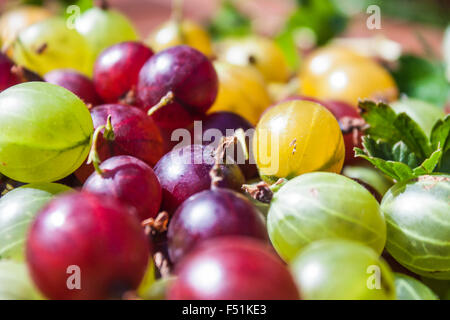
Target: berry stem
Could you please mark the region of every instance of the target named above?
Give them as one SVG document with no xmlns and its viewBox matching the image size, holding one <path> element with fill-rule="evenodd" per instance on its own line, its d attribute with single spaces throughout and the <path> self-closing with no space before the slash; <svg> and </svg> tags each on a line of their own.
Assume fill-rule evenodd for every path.
<svg viewBox="0 0 450 320">
<path fill-rule="evenodd" d="M 162 211 L 155 217 L 157 218 L 150 218 L 145 220 L 140 223 L 144 227 L 146 234 L 150 234 L 154 235 L 157 233 L 162 233 L 166 231 L 167 231 L 168 224 L 169 220 L 169 215 L 166 211 Z"/>
<path fill-rule="evenodd" d="M 152 115 L 157 111 L 164 107 L 173 102 L 174 98 L 174 95 L 172 91 L 169 91 L 156 105 L 149 109 L 148 113 L 146 113 L 150 116 Z"/>
<path fill-rule="evenodd" d="M 111 120 L 111 115 L 108 115 L 107 120 L 106 126 L 105 127 L 105 131 L 103 135 L 105 139 L 109 141 L 113 141 L 115 139 L 115 135 Z"/>
<path fill-rule="evenodd" d="M 250 195 L 254 199 L 261 202 L 268 204 L 270 203 L 273 197 L 274 193 L 278 191 L 287 181 L 286 179 L 279 179 L 276 183 L 270 185 L 263 181 L 260 182 L 254 185 L 242 185 L 242 189 Z"/>
<path fill-rule="evenodd" d="M 97 173 L 102 176 L 105 172 L 100 168 L 101 160 L 96 147 L 97 145 L 98 137 L 102 130 L 105 130 L 103 136 L 107 140 L 112 141 L 115 137 L 113 129 L 111 122 L 111 115 L 108 115 L 107 122 L 105 125 L 100 126 L 94 131 L 92 144 L 87 163 L 88 165 L 92 163 Z"/>
<path fill-rule="evenodd" d="M 151 242 L 158 242 L 157 238 L 167 232 L 167 230 L 169 219 L 169 215 L 166 211 L 162 211 L 154 218 L 150 218 L 145 220 L 140 223 L 144 228 L 146 235 L 150 236 Z M 171 265 L 169 260 L 165 254 L 161 251 L 157 249 L 153 254 L 153 258 L 158 276 L 158 275 L 163 278 L 169 277 L 171 274 Z"/>
<path fill-rule="evenodd" d="M 246 161 L 249 157 L 248 151 L 246 145 L 245 134 L 244 130 L 240 128 L 236 131 L 234 135 L 229 137 L 223 137 L 220 142 L 214 153 L 214 158 L 215 160 L 214 165 L 210 171 L 209 174 L 211 178 L 211 189 L 214 189 L 218 187 L 221 180 L 223 180 L 223 172 L 220 164 L 226 163 L 226 152 L 229 147 L 238 144 L 240 145 L 244 153 Z"/>
<path fill-rule="evenodd" d="M 242 189 L 247 193 L 254 199 L 263 203 L 269 204 L 271 201 L 273 197 L 273 193 L 271 190 L 269 185 L 265 182 L 262 181 L 255 185 L 248 185 L 246 184 L 242 186 Z"/>
<path fill-rule="evenodd" d="M 219 144 L 214 153 L 215 161 L 221 163 L 226 159 L 226 151 L 230 146 L 239 145 L 245 156 L 245 160 L 249 160 L 249 155 L 246 143 L 246 139 L 244 129 L 240 128 L 236 130 L 233 136 L 227 136 L 222 138 Z"/>
</svg>

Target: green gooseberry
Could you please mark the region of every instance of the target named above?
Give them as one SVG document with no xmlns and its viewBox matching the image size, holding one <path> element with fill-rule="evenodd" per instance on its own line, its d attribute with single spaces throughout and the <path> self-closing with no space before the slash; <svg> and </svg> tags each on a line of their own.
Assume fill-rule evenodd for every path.
<svg viewBox="0 0 450 320">
<path fill-rule="evenodd" d="M 267 222 L 269 235 L 272 243 L 279 255 L 286 261 L 291 261 L 296 254 L 307 245 L 317 240 L 326 239 L 345 239 L 357 241 L 372 247 L 379 255 L 383 251 L 386 239 L 386 224 L 378 202 L 365 188 L 358 183 L 344 176 L 332 173 L 320 172 L 315 172 L 299 176 L 289 181 L 278 190 L 274 195 L 270 205 Z"/>
<path fill-rule="evenodd" d="M 40 295 L 32 282 L 25 264 L 7 260 L 0 260 L 0 300 L 32 300 L 43 299 Z"/>
<path fill-rule="evenodd" d="M 386 247 L 389 253 L 402 265 L 413 272 L 426 277 L 445 280 L 450 280 L 450 175 L 436 175 L 432 176 L 426 175 L 410 181 L 398 183 L 392 187 L 384 197 L 381 204 L 381 208 L 385 215 L 387 226 L 387 242 Z"/>
<path fill-rule="evenodd" d="M 437 295 L 428 287 L 424 284 L 418 280 L 406 275 L 399 273 L 395 273 L 395 286 L 396 290 L 397 300 L 438 300 Z"/>
<path fill-rule="evenodd" d="M 292 273 L 301 293 L 302 299 L 309 300 L 392 300 L 396 298 L 396 293 L 394 283 L 394 276 L 388 264 L 373 249 L 355 241 L 329 239 L 315 242 L 308 246 L 295 257 L 290 267 Z"/>
<path fill-rule="evenodd" d="M 393 184 L 392 180 L 383 175 L 379 170 L 371 166 L 361 165 L 349 165 L 345 166 L 342 173 L 346 176 L 350 178 L 358 179 L 366 183 L 371 186 L 382 196 L 386 193 Z"/>
<path fill-rule="evenodd" d="M 24 247 L 26 235 L 29 227 L 35 216 L 39 211 L 43 207 L 56 195 L 60 193 L 70 191 L 70 188 L 60 184 L 50 183 L 43 183 L 41 184 L 29 184 L 13 190 L 7 193 L 4 197 L 0 198 L 0 257 L 3 259 L 11 259 L 17 261 L 22 261 L 25 259 L 24 252 Z"/>
</svg>

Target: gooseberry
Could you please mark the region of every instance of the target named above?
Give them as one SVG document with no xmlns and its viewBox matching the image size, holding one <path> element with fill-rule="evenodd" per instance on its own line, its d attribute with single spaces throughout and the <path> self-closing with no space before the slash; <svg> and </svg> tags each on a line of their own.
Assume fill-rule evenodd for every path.
<svg viewBox="0 0 450 320">
<path fill-rule="evenodd" d="M 180 204 L 192 195 L 211 188 L 211 181 L 210 172 L 214 165 L 215 161 L 212 148 L 201 145 L 190 145 L 180 149 L 175 149 L 162 157 L 160 161 L 155 166 L 154 170 L 160 181 L 163 192 L 163 201 L 162 208 L 172 214 Z M 220 165 L 220 169 L 222 177 L 217 186 L 240 191 L 245 179 L 240 169 L 232 160 L 228 158 L 225 163 Z"/>
<path fill-rule="evenodd" d="M 208 57 L 212 57 L 214 52 L 213 51 L 212 42 L 210 37 L 203 27 L 194 21 L 186 19 L 183 19 L 181 22 L 171 19 L 158 27 L 148 38 L 145 42 L 158 52 L 174 46 L 183 45 L 187 45 L 198 50 Z"/>
<path fill-rule="evenodd" d="M 217 98 L 213 105 L 209 111 L 211 113 L 224 111 L 233 112 L 241 116 L 247 120 L 253 125 L 257 124 L 264 110 L 270 106 L 272 102 L 264 80 L 260 73 L 249 67 L 242 67 L 219 61 L 215 61 L 214 66 L 219 79 L 219 89 Z"/>
<path fill-rule="evenodd" d="M 321 101 L 315 98 L 298 96 L 289 98 L 283 101 L 302 100 L 312 101 L 320 104 L 329 110 L 335 117 L 337 119 L 344 137 L 345 151 L 345 159 L 344 164 L 350 164 L 358 162 L 358 158 L 354 156 L 354 148 L 357 147 L 362 148 L 362 137 L 364 124 L 364 121 L 359 114 L 357 110 L 345 102 L 335 101 Z"/>
<path fill-rule="evenodd" d="M 43 207 L 56 195 L 71 190 L 70 188 L 60 184 L 45 183 L 41 184 L 31 184 L 20 187 L 8 192 L 4 197 L 0 198 L 0 257 L 3 259 L 12 259 L 18 261 L 24 261 L 24 248 L 25 238 L 31 223 L 38 211 Z"/>
<path fill-rule="evenodd" d="M 99 172 L 94 172 L 84 184 L 83 189 L 91 193 L 107 195 L 115 197 L 130 208 L 138 216 L 141 221 L 150 218 L 155 218 L 160 208 L 162 197 L 162 191 L 158 179 L 152 169 L 144 162 L 136 158 L 129 156 L 117 156 L 108 159 L 99 166 Z"/>
<path fill-rule="evenodd" d="M 136 216 L 130 212 L 114 198 L 84 193 L 71 193 L 55 198 L 39 213 L 31 227 L 27 240 L 26 251 L 28 266 L 33 280 L 42 293 L 50 299 L 101 299 L 120 298 L 126 291 L 136 289 L 144 276 L 149 258 L 149 244 L 146 236 Z M 81 284 L 79 289 L 70 291 L 69 280 L 70 272 L 74 273 L 77 269 L 81 274 Z M 74 279 L 73 285 L 77 285 Z"/>
<path fill-rule="evenodd" d="M 139 73 L 142 67 L 153 54 L 153 50 L 138 42 L 124 42 L 112 46 L 104 50 L 99 56 L 96 61 L 94 69 L 94 82 L 96 90 L 103 100 L 109 103 L 116 103 L 122 98 L 126 98 L 127 94 L 135 95 L 135 91 L 138 80 Z"/>
<path fill-rule="evenodd" d="M 348 177 L 353 179 L 357 179 L 369 185 L 375 189 L 383 197 L 389 189 L 393 186 L 393 181 L 389 179 L 385 176 L 377 169 L 371 166 L 365 165 L 349 165 L 344 167 L 342 174 Z"/>
<path fill-rule="evenodd" d="M 252 35 L 252 36 L 228 39 L 218 44 L 219 58 L 222 60 L 238 66 L 252 66 L 259 70 L 267 82 L 284 82 L 288 80 L 290 73 L 287 63 L 281 50 L 273 40 L 265 37 Z"/>
<path fill-rule="evenodd" d="M 136 294 L 141 297 L 144 294 L 150 289 L 155 282 L 156 281 L 155 272 L 155 266 L 152 259 L 150 257 L 149 262 L 145 274 L 137 290 L 136 289 Z"/>
<path fill-rule="evenodd" d="M 44 82 L 27 82 L 10 88 L 0 93 L 0 172 L 17 181 L 32 183 L 57 181 L 73 173 L 82 163 L 89 151 L 93 129 L 92 119 L 86 106 L 77 96 L 64 88 Z"/>
<path fill-rule="evenodd" d="M 350 105 L 344 102 L 336 101 L 326 101 L 323 105 L 330 111 L 331 111 L 338 121 L 340 125 L 343 134 L 346 153 L 345 154 L 345 164 L 351 164 L 357 162 L 359 160 L 354 154 L 354 148 L 357 147 L 362 148 L 362 137 L 363 133 L 364 121 L 356 110 Z"/>
<path fill-rule="evenodd" d="M 9 260 L 0 260 L 0 300 L 36 300 L 41 298 L 32 281 L 29 276 L 27 268 L 25 264 Z"/>
<path fill-rule="evenodd" d="M 59 70 L 54 70 L 48 73 L 44 76 L 45 81 L 65 88 L 70 91 L 76 95 L 87 104 L 94 106 L 101 104 L 101 101 L 97 93 L 92 81 L 84 75 L 72 70 L 58 69 Z"/>
<path fill-rule="evenodd" d="M 313 102 L 296 100 L 281 103 L 267 111 L 258 123 L 253 141 L 253 151 L 261 178 L 267 182 L 274 183 L 280 178 L 290 179 L 302 174 L 315 171 L 326 171 L 339 173 L 342 168 L 345 156 L 345 149 L 343 137 L 338 123 L 335 118 L 325 107 Z"/>
<path fill-rule="evenodd" d="M 43 7 L 37 6 L 28 5 L 24 5 L 10 10 L 2 14 L 0 21 L 0 41 L 7 46 L 15 40 L 20 31 L 33 24 L 41 21 L 51 17 L 52 13 L 47 9 Z"/>
<path fill-rule="evenodd" d="M 394 273 L 395 281 L 395 285 L 397 300 L 438 300 L 436 294 L 429 288 L 424 284 L 418 280 L 406 275 L 399 273 Z"/>
<path fill-rule="evenodd" d="M 360 55 L 348 49 L 337 46 L 327 46 L 314 52 L 307 58 L 303 64 L 299 75 L 301 84 L 299 92 L 303 95 L 310 96 L 326 100 L 336 100 L 348 103 L 356 108 L 359 99 L 373 99 L 387 101 L 392 101 L 396 99 L 398 95 L 398 90 L 394 80 L 387 70 L 369 58 Z"/>
<path fill-rule="evenodd" d="M 4 54 L 0 52 L 0 92 L 10 87 L 23 82 L 32 81 L 44 81 L 41 77 L 25 68 L 17 66 Z"/>
<path fill-rule="evenodd" d="M 144 300 L 166 300 L 168 288 L 171 286 L 175 279 L 175 278 L 176 277 L 173 276 L 169 277 L 161 278 L 157 280 L 150 286 L 144 289 L 147 289 L 138 291 L 139 297 L 143 299 Z"/>
<path fill-rule="evenodd" d="M 312 242 L 323 239 L 345 239 L 357 241 L 369 246 L 380 255 L 384 247 L 386 239 L 386 224 L 378 202 L 366 189 L 356 182 L 343 176 L 331 173 L 317 172 L 302 175 L 289 181 L 278 190 L 274 195 L 270 205 L 267 222 L 270 239 L 278 254 L 286 261 L 291 261 L 296 253 Z"/>
<path fill-rule="evenodd" d="M 80 15 L 75 21 L 76 30 L 83 36 L 88 44 L 91 54 L 91 62 L 93 63 L 100 53 L 105 49 L 115 44 L 127 41 L 134 41 L 138 39 L 138 35 L 135 29 L 127 18 L 117 11 L 109 9 L 105 1 L 104 0 L 101 7 L 96 7 L 89 9 Z"/>
<path fill-rule="evenodd" d="M 394 283 L 394 276 L 388 265 L 374 250 L 359 243 L 351 241 L 335 239 L 331 240 L 323 240 L 313 243 L 302 251 L 296 256 L 291 265 L 291 270 L 305 300 L 395 300 L 396 294 Z"/>
<path fill-rule="evenodd" d="M 14 65 L 12 61 L 4 54 L 0 52 L 0 92 L 10 87 L 19 83 L 21 82 L 19 80 L 11 71 Z"/>
<path fill-rule="evenodd" d="M 267 230 L 263 216 L 253 205 L 249 200 L 242 195 L 233 191 L 225 189 L 216 189 L 212 190 L 206 190 L 192 196 L 182 203 L 173 216 L 170 222 L 167 235 L 168 239 L 168 247 L 171 261 L 176 264 L 197 246 L 202 243 L 221 236 L 247 236 L 264 241 L 268 240 Z"/>
<path fill-rule="evenodd" d="M 88 45 L 81 35 L 74 30 L 69 28 L 65 20 L 61 17 L 54 17 L 31 25 L 19 33 L 17 38 L 12 47 L 14 61 L 18 64 L 27 68 L 37 73 L 42 76 L 51 71 L 57 69 L 73 69 L 89 76 L 91 73 L 92 65 L 90 53 Z"/>
<path fill-rule="evenodd" d="M 450 280 L 450 246 L 448 242 L 450 238 L 450 205 L 448 201 L 450 194 L 450 175 L 437 175 L 435 176 L 422 176 L 417 179 L 398 183 L 391 188 L 384 197 L 381 206 L 386 218 L 387 226 L 387 242 L 386 247 L 389 253 L 401 264 L 414 273 L 427 277 L 446 280 Z"/>
<path fill-rule="evenodd" d="M 299 294 L 291 275 L 286 267 L 265 245 L 254 239 L 237 237 L 225 237 L 209 241 L 186 257 L 179 265 L 176 271 L 177 277 L 169 289 L 168 299 L 175 300 L 294 300 L 299 298 Z"/>
<path fill-rule="evenodd" d="M 111 124 L 110 128 L 102 129 L 102 134 L 98 136 L 97 147 L 100 161 L 103 161 L 111 157 L 121 155 L 130 155 L 143 161 L 153 167 L 162 156 L 164 151 L 162 138 L 158 128 L 152 119 L 139 109 L 135 107 L 118 104 L 109 104 L 96 107 L 90 110 L 95 129 L 106 124 L 109 115 L 111 118 Z M 80 181 L 84 181 L 91 175 L 94 170 L 92 166 L 87 165 L 83 165 L 76 173 Z M 108 133 L 105 135 L 105 129 Z"/>
<path fill-rule="evenodd" d="M 152 112 L 152 116 L 158 125 L 165 128 L 176 128 L 183 127 L 205 114 L 215 101 L 218 89 L 218 82 L 217 75 L 211 62 L 200 52 L 187 46 L 177 46 L 165 50 L 158 53 L 148 60 L 141 70 L 137 88 L 137 98 L 138 104 L 143 110 Z M 169 93 L 173 93 L 173 98 L 160 109 L 152 109 Z"/>
</svg>

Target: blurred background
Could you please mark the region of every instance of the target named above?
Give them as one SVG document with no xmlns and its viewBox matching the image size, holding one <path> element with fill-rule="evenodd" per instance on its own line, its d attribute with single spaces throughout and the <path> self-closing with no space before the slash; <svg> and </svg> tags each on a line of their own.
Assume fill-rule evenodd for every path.
<svg viewBox="0 0 450 320">
<path fill-rule="evenodd" d="M 286 26 L 286 20 L 290 19 L 295 28 L 303 25 L 317 29 L 321 29 L 321 41 L 325 41 L 330 37 L 341 32 L 345 36 L 372 36 L 376 34 L 383 34 L 402 44 L 406 52 L 423 53 L 429 46 L 439 54 L 444 28 L 450 20 L 450 1 L 446 0 L 234 0 L 229 2 L 238 8 L 240 12 L 251 20 L 252 29 L 260 33 L 273 36 L 279 34 Z M 152 30 L 170 17 L 172 0 L 108 0 L 109 4 L 130 17 L 138 29 L 142 37 L 146 37 Z M 220 11 L 223 0 L 184 0 L 184 11 L 186 16 L 207 25 Z M 82 7 L 88 7 L 92 0 L 80 0 L 76 1 L 66 0 L 0 0 L 0 10 L 5 10 L 20 3 L 39 4 L 44 4 L 55 7 L 62 5 L 78 4 Z M 381 8 L 382 30 L 369 30 L 366 26 L 366 21 L 369 15 L 365 12 L 368 6 L 376 4 Z M 229 16 L 225 17 L 233 21 L 234 16 L 228 11 Z"/>
<path fill-rule="evenodd" d="M 299 86 L 294 76 L 305 65 L 309 54 L 317 48 L 330 43 L 344 45 L 378 61 L 391 72 L 402 95 L 424 100 L 443 108 L 448 107 L 450 98 L 450 1 L 446 0 L 5 0 L 0 0 L 0 13 L 14 11 L 18 14 L 3 14 L 0 18 L 0 30 L 3 39 L 2 48 L 12 56 L 11 44 L 15 41 L 15 34 L 28 25 L 47 17 L 49 11 L 70 20 L 73 16 L 72 5 L 82 14 L 94 6 L 103 6 L 127 17 L 134 26 L 140 38 L 156 51 L 181 43 L 189 44 L 212 58 L 221 59 L 220 53 L 227 56 L 233 52 L 224 49 L 228 44 L 223 40 L 260 34 L 270 41 L 273 50 L 255 49 L 261 60 L 268 59 L 269 52 L 280 51 L 289 76 L 272 76 L 279 71 L 279 63 L 270 62 L 271 74 L 267 82 L 284 83 L 283 86 L 270 86 L 273 101 L 298 91 Z M 106 27 L 98 27 L 99 19 L 92 28 L 93 39 L 91 45 L 99 48 L 93 51 L 95 56 L 108 46 L 123 40 L 113 24 Z M 43 14 L 25 10 L 21 14 L 19 8 L 25 4 L 45 7 L 37 10 L 48 12 Z M 183 39 L 179 39 L 180 25 L 177 21 L 186 20 L 183 33 L 192 35 Z M 359 70 L 359 78 L 368 76 Z M 130 26 L 134 38 L 137 33 Z M 106 39 L 107 45 L 100 44 Z"/>
</svg>

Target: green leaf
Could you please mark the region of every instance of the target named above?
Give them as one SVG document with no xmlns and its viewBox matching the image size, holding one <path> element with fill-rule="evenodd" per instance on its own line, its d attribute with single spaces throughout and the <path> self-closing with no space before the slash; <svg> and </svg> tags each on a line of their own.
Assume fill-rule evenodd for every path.
<svg viewBox="0 0 450 320">
<path fill-rule="evenodd" d="M 359 104 L 362 116 L 369 126 L 362 140 L 363 150 L 355 147 L 355 156 L 364 158 L 386 174 L 398 182 L 434 172 L 449 173 L 450 169 L 450 116 L 436 122 L 433 128 L 429 139 L 415 121 L 404 113 L 396 114 L 388 105 L 381 103 L 377 104 L 370 101 L 364 101 Z"/>
<path fill-rule="evenodd" d="M 440 163 L 438 167 L 435 171 L 438 172 L 449 174 L 450 174 L 450 152 L 448 149 L 443 155 Z"/>
<path fill-rule="evenodd" d="M 450 115 L 447 115 L 444 120 L 439 120 L 434 126 L 431 135 L 431 143 L 434 148 L 442 147 L 443 152 L 442 158 L 438 166 L 437 171 L 444 173 L 450 173 Z"/>
<path fill-rule="evenodd" d="M 365 159 L 371 163 L 380 170 L 387 175 L 397 181 L 401 181 L 410 179 L 415 177 L 412 169 L 407 165 L 401 162 L 390 161 L 384 160 L 379 158 L 366 155 L 362 149 L 355 148 L 355 154 L 357 157 L 361 157 Z"/>
<path fill-rule="evenodd" d="M 439 120 L 434 126 L 432 130 L 430 139 L 432 144 L 433 148 L 438 148 L 440 145 L 445 153 L 447 151 L 450 149 L 450 115 L 447 115 L 443 120 Z"/>
<path fill-rule="evenodd" d="M 387 105 L 383 103 L 376 104 L 375 102 L 369 101 L 364 101 L 359 103 L 361 114 L 370 127 L 366 130 L 366 134 L 377 140 L 381 139 L 388 143 L 394 144 L 401 140 L 408 149 L 408 151 L 413 153 L 419 162 L 424 160 L 430 156 L 433 151 L 426 135 L 417 123 L 404 113 L 397 114 Z"/>
<path fill-rule="evenodd" d="M 424 58 L 412 55 L 403 55 L 398 62 L 398 67 L 391 72 L 399 88 L 400 92 L 405 94 L 413 98 L 417 98 L 431 103 L 441 107 L 444 107 L 450 96 L 450 85 L 446 78 L 445 69 L 443 63 L 429 60 Z"/>
<path fill-rule="evenodd" d="M 435 169 L 439 163 L 442 157 L 443 153 L 442 149 L 439 149 L 434 152 L 433 152 L 431 156 L 427 159 L 418 167 L 413 170 L 414 175 L 417 177 L 421 175 L 432 174 Z"/>
<path fill-rule="evenodd" d="M 402 141 L 398 142 L 393 145 L 387 142 L 380 140 L 376 141 L 369 136 L 363 136 L 363 145 L 366 152 L 369 156 L 378 158 L 386 160 L 390 160 L 404 163 L 410 167 L 416 167 L 420 162 L 414 154 L 409 149 Z"/>
<path fill-rule="evenodd" d="M 222 5 L 219 11 L 215 17 L 210 23 L 208 28 L 210 33 L 215 40 L 223 39 L 223 38 L 227 37 L 244 36 L 250 34 L 252 31 L 251 21 L 248 17 L 241 13 L 231 0 L 222 1 Z"/>
<path fill-rule="evenodd" d="M 402 136 L 402 141 L 420 158 L 426 158 L 430 156 L 433 151 L 430 144 L 429 140 L 424 132 L 418 124 L 413 120 L 405 113 L 401 113 L 395 118 L 394 125 L 399 131 Z"/>
<path fill-rule="evenodd" d="M 359 106 L 361 115 L 364 119 L 370 126 L 366 131 L 366 133 L 371 135 L 374 139 L 383 139 L 389 142 L 398 142 L 401 138 L 401 134 L 395 129 L 394 124 L 395 119 L 397 116 L 396 114 L 388 105 L 381 103 L 377 105 L 375 102 L 366 100 L 359 103 Z"/>
<path fill-rule="evenodd" d="M 422 175 L 429 174 L 433 173 L 438 164 L 442 157 L 443 153 L 441 149 L 436 150 L 434 153 L 419 166 L 413 169 L 409 166 L 403 162 L 397 161 L 388 160 L 373 156 L 368 154 L 361 149 L 355 147 L 355 154 L 357 157 L 361 157 L 365 159 L 371 163 L 387 175 L 394 179 L 398 182 L 418 177 Z"/>
</svg>

